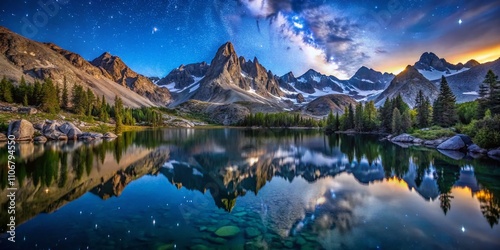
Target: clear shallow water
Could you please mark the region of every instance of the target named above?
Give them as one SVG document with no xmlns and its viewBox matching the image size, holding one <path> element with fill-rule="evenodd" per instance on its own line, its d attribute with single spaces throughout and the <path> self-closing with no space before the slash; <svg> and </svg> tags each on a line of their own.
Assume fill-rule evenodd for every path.
<svg viewBox="0 0 500 250">
<path fill-rule="evenodd" d="M 134 248 L 148 249 L 221 248 L 243 249 L 288 248 L 329 249 L 348 248 L 427 248 L 500 249 L 500 233 L 498 222 L 500 215 L 500 167 L 498 162 L 485 160 L 453 160 L 436 151 L 423 148 L 406 149 L 366 136 L 326 136 L 314 131 L 249 131 L 238 129 L 195 130 L 191 129 L 167 129 L 163 130 L 126 133 L 120 140 L 87 145 L 79 143 L 38 145 L 18 144 L 18 180 L 22 187 L 18 192 L 16 244 L 11 244 L 1 237 L 0 249 L 101 249 Z M 5 232 L 6 210 L 6 173 L 1 171 L 1 231 Z M 1 144 L 0 163 L 5 172 L 6 147 Z M 231 237 L 217 236 L 225 229 L 234 229 Z"/>
</svg>

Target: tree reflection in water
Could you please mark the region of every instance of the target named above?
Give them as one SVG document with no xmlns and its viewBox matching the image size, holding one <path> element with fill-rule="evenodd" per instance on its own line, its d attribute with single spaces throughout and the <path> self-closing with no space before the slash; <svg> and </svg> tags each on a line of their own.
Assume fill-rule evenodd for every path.
<svg viewBox="0 0 500 250">
<path fill-rule="evenodd" d="M 41 212 L 50 212 L 89 191 L 103 198 L 119 195 L 127 184 L 145 174 L 164 174 L 173 185 L 205 193 L 208 189 L 217 206 L 229 212 L 233 209 L 239 197 L 251 192 L 257 194 L 272 178 L 279 177 L 291 182 L 298 177 L 310 182 L 329 177 L 333 178 L 342 173 L 352 174 L 357 181 L 365 185 L 395 179 L 405 182 L 409 189 L 413 189 L 427 200 L 438 200 L 445 215 L 452 209 L 452 190 L 454 186 L 467 187 L 479 201 L 482 213 L 491 227 L 498 224 L 500 216 L 500 191 L 498 171 L 493 171 L 499 163 L 486 160 L 453 160 L 434 150 L 423 148 L 403 148 L 388 142 L 380 142 L 376 136 L 325 135 L 318 131 L 217 129 L 210 130 L 192 129 L 167 129 L 125 133 L 115 141 L 103 141 L 86 144 L 79 142 L 51 142 L 44 145 L 17 145 L 30 148 L 23 151 L 32 153 L 16 157 L 17 170 L 16 175 L 21 190 L 18 199 L 25 213 L 19 217 L 22 222 Z M 340 232 L 349 231 L 353 224 L 352 210 L 338 204 L 352 204 L 351 208 L 363 199 L 363 195 L 352 192 L 337 193 L 329 190 L 323 196 L 325 200 L 311 211 L 305 211 L 306 216 L 295 224 L 290 233 L 308 227 L 320 231 L 326 228 L 337 228 Z M 5 144 L 0 146 L 0 184 L 2 192 L 6 193 L 7 167 L 7 151 Z M 2 207 L 6 206 L 5 194 L 1 196 Z M 44 189 L 58 194 L 53 196 L 45 194 Z M 110 164 L 118 166 L 110 171 Z"/>
</svg>

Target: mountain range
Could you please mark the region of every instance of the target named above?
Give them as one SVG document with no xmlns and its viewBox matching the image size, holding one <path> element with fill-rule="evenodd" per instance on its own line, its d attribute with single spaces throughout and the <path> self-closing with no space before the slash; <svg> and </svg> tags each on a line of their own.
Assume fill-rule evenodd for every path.
<svg viewBox="0 0 500 250">
<path fill-rule="evenodd" d="M 75 84 L 90 88 L 99 96 L 104 95 L 108 102 L 112 103 L 116 95 L 122 97 L 124 104 L 131 107 L 152 106 L 166 106 L 190 112 L 196 112 L 215 117 L 214 122 L 226 124 L 237 122 L 246 114 L 258 112 L 297 111 L 305 115 L 319 117 L 327 115 L 331 109 L 342 114 L 345 106 L 361 101 L 375 100 L 377 106 L 382 105 L 385 99 L 394 97 L 401 93 L 404 101 L 413 107 L 416 94 L 421 90 L 433 101 L 437 96 L 440 79 L 443 74 L 446 78 L 459 103 L 476 99 L 479 87 L 489 69 L 500 75 L 500 59 L 482 64 L 474 60 L 464 63 L 453 64 L 431 52 L 425 52 L 414 65 L 409 65 L 397 75 L 379 72 L 363 66 L 348 81 L 322 74 L 312 69 L 297 77 L 291 72 L 279 77 L 267 69 L 255 58 L 248 60 L 237 54 L 232 43 L 228 42 L 221 46 L 210 63 L 203 62 L 180 65 L 163 78 L 143 76 L 132 70 L 119 57 L 106 52 L 91 61 L 86 60 L 78 54 L 63 49 L 52 43 L 40 43 L 21 36 L 0 26 L 0 74 L 17 82 L 23 75 L 28 82 L 50 78 L 56 83 L 62 85 L 65 78 L 70 88 Z"/>
</svg>

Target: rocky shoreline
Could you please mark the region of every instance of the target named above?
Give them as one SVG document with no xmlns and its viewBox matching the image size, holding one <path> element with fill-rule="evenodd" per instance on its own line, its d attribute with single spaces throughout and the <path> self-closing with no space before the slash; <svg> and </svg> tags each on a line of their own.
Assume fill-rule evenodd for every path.
<svg viewBox="0 0 500 250">
<path fill-rule="evenodd" d="M 50 140 L 55 141 L 67 141 L 69 140 L 90 141 L 102 139 L 113 139 L 119 137 L 113 133 L 109 132 L 104 134 L 92 132 L 82 132 L 77 126 L 70 122 L 63 122 L 63 123 L 53 120 L 46 120 L 42 123 L 32 124 L 30 121 L 23 119 L 10 122 L 7 133 L 7 135 L 0 133 L 0 141 L 7 141 L 9 136 L 13 135 L 16 141 L 32 141 L 36 143 L 44 143 Z"/>
<path fill-rule="evenodd" d="M 459 160 L 469 156 L 473 158 L 479 158 L 487 156 L 496 160 L 500 160 L 500 148 L 490 149 L 484 149 L 473 143 L 472 139 L 468 136 L 464 134 L 458 134 L 451 137 L 447 137 L 431 140 L 426 140 L 412 136 L 405 133 L 394 137 L 390 135 L 384 138 L 384 139 L 403 147 L 408 147 L 414 145 L 419 146 L 423 146 L 436 149 L 443 154 L 451 158 Z"/>
</svg>

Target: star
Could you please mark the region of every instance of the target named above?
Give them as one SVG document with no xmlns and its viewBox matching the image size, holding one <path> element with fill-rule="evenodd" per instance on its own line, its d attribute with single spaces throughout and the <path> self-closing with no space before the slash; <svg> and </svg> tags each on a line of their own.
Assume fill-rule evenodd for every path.
<svg viewBox="0 0 500 250">
<path fill-rule="evenodd" d="M 461 25 L 462 23 L 462 19 L 459 19 L 458 24 Z"/>
<path fill-rule="evenodd" d="M 152 34 L 155 34 L 158 30 L 158 28 L 157 27 L 153 27 L 152 32 Z"/>
</svg>

